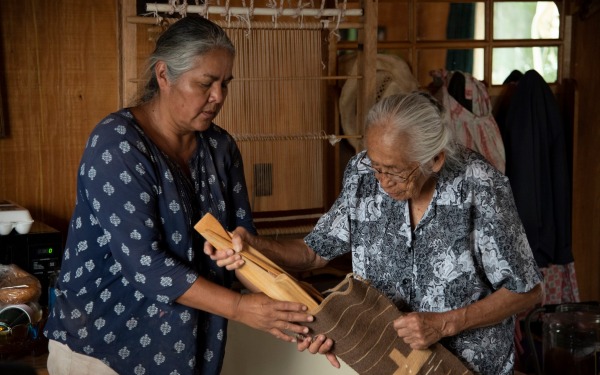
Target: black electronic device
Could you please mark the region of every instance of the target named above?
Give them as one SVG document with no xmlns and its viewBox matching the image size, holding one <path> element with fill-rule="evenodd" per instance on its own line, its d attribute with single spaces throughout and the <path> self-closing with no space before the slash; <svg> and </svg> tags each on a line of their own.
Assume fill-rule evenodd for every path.
<svg viewBox="0 0 600 375">
<path fill-rule="evenodd" d="M 59 272 L 63 249 L 61 232 L 43 223 L 35 221 L 27 234 L 20 234 L 14 230 L 6 235 L 0 235 L 0 264 L 14 264 L 38 278 L 41 284 L 42 292 L 39 303 L 44 306 L 48 306 L 48 289 L 53 283 Z"/>
</svg>

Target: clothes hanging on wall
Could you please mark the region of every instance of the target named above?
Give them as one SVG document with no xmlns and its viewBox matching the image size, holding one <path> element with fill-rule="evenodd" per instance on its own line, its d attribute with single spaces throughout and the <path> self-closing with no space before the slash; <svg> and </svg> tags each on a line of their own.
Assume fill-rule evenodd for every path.
<svg viewBox="0 0 600 375">
<path fill-rule="evenodd" d="M 503 142 L 498 125 L 493 115 L 491 101 L 485 84 L 466 72 L 438 70 L 431 73 L 435 83 L 429 87 L 433 93 L 446 109 L 445 120 L 452 128 L 458 141 L 467 147 L 480 153 L 496 168 L 504 174 L 505 168 L 505 152 Z"/>
<path fill-rule="evenodd" d="M 570 138 L 564 126 L 557 101 L 551 89 L 542 76 L 534 70 L 529 70 L 521 76 L 515 72 L 511 73 L 511 80 L 507 78 L 505 94 L 498 101 L 500 107 L 495 116 L 500 128 L 506 151 L 506 174 L 510 181 L 516 205 L 537 263 L 544 275 L 545 293 L 544 304 L 551 303 L 578 302 L 579 298 L 571 245 L 571 157 L 568 153 L 567 143 Z"/>
<path fill-rule="evenodd" d="M 570 138 L 566 136 L 557 102 L 549 86 L 535 70 L 528 71 L 524 74 L 515 69 L 504 81 L 502 94 L 497 98 L 494 114 L 503 138 L 506 154 L 506 174 L 511 184 L 516 205 L 537 263 L 544 277 L 544 296 L 541 305 L 580 302 L 574 263 L 571 250 L 571 193 L 570 156 L 567 151 L 567 142 Z M 519 315 L 520 324 L 516 324 L 515 343 L 517 347 L 515 368 L 525 371 L 529 368 L 532 356 L 532 349 L 519 330 L 530 310 Z"/>
</svg>

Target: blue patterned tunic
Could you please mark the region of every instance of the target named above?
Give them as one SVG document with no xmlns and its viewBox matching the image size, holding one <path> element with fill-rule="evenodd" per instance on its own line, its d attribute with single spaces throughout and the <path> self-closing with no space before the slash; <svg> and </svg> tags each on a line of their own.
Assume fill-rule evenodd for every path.
<svg viewBox="0 0 600 375">
<path fill-rule="evenodd" d="M 224 286 L 230 286 L 232 274 L 214 264 L 202 251 L 203 240 L 192 228 L 205 212 L 211 212 L 229 230 L 241 225 L 254 232 L 240 153 L 234 141 L 228 133 L 213 123 L 208 130 L 197 134 L 198 145 L 196 153 L 190 162 L 191 178 L 185 174 L 147 138 L 128 110 L 124 109 L 108 116 L 93 130 L 85 149 L 79 169 L 76 206 L 71 221 L 56 293 L 56 302 L 44 332 L 48 338 L 67 344 L 72 350 L 100 359 L 120 374 L 219 374 L 224 353 L 227 322 L 224 318 L 189 308 L 174 302 L 200 275 Z"/>
<path fill-rule="evenodd" d="M 342 192 L 328 213 L 321 218 L 314 229 L 305 239 L 306 243 L 324 258 L 329 259 L 351 251 L 354 272 L 366 279 L 395 302 L 401 310 L 441 312 L 459 308 L 480 300 L 502 287 L 514 292 L 526 292 L 532 289 L 541 279 L 515 206 L 508 179 L 491 166 L 478 154 L 462 148 L 461 152 L 462 164 L 452 167 L 447 165 L 440 171 L 432 201 L 419 224 L 411 231 L 408 201 L 397 201 L 388 196 L 365 166 L 357 162 L 362 153 L 350 160 L 345 172 Z M 444 339 L 440 342 L 479 373 L 491 375 L 511 374 L 514 362 L 514 318 L 509 318 L 494 326 L 466 331 L 454 337 Z"/>
</svg>

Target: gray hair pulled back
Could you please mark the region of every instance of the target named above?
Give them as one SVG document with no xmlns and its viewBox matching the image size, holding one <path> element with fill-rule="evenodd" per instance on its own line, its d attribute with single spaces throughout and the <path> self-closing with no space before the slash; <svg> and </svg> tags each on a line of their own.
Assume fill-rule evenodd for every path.
<svg viewBox="0 0 600 375">
<path fill-rule="evenodd" d="M 452 164 L 457 162 L 457 148 L 452 131 L 444 122 L 444 108 L 434 97 L 425 92 L 416 91 L 408 94 L 398 94 L 389 96 L 382 99 L 373 106 L 367 115 L 365 127 L 365 136 L 369 136 L 369 129 L 380 126 L 388 127 L 388 133 L 390 137 L 408 137 L 411 149 L 407 151 L 413 161 L 424 166 L 442 151 L 445 151 L 446 163 Z"/>
<path fill-rule="evenodd" d="M 138 105 L 147 102 L 155 96 L 159 89 L 155 69 L 157 62 L 162 61 L 166 63 L 167 69 L 167 77 L 170 82 L 176 82 L 181 75 L 194 67 L 196 58 L 216 49 L 223 49 L 229 51 L 235 57 L 235 48 L 224 30 L 219 26 L 204 17 L 197 15 L 189 15 L 179 20 L 167 28 L 158 39 L 154 50 L 147 60 L 146 73 L 146 83 L 138 98 Z"/>
</svg>

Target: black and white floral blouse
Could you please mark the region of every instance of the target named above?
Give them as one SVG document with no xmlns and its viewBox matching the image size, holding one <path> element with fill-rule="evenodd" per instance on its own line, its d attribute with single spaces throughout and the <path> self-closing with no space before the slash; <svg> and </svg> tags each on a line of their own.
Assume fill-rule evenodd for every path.
<svg viewBox="0 0 600 375">
<path fill-rule="evenodd" d="M 344 253 L 352 252 L 353 272 L 364 278 L 394 301 L 401 310 L 442 312 L 462 307 L 482 299 L 503 287 L 511 291 L 520 293 L 529 291 L 542 280 L 516 209 L 508 179 L 489 164 L 481 155 L 463 148 L 460 155 L 462 163 L 452 166 L 446 164 L 440 172 L 432 201 L 415 229 L 411 230 L 408 202 L 394 200 L 383 191 L 374 175 L 359 162 L 362 152 L 350 160 L 345 172 L 342 192 L 330 210 L 319 221 L 315 228 L 305 239 L 306 243 L 325 259 L 331 259 Z M 509 318 L 497 325 L 466 331 L 454 337 L 442 340 L 442 344 L 479 373 L 492 375 L 511 374 L 514 363 L 514 318 Z"/>
</svg>

